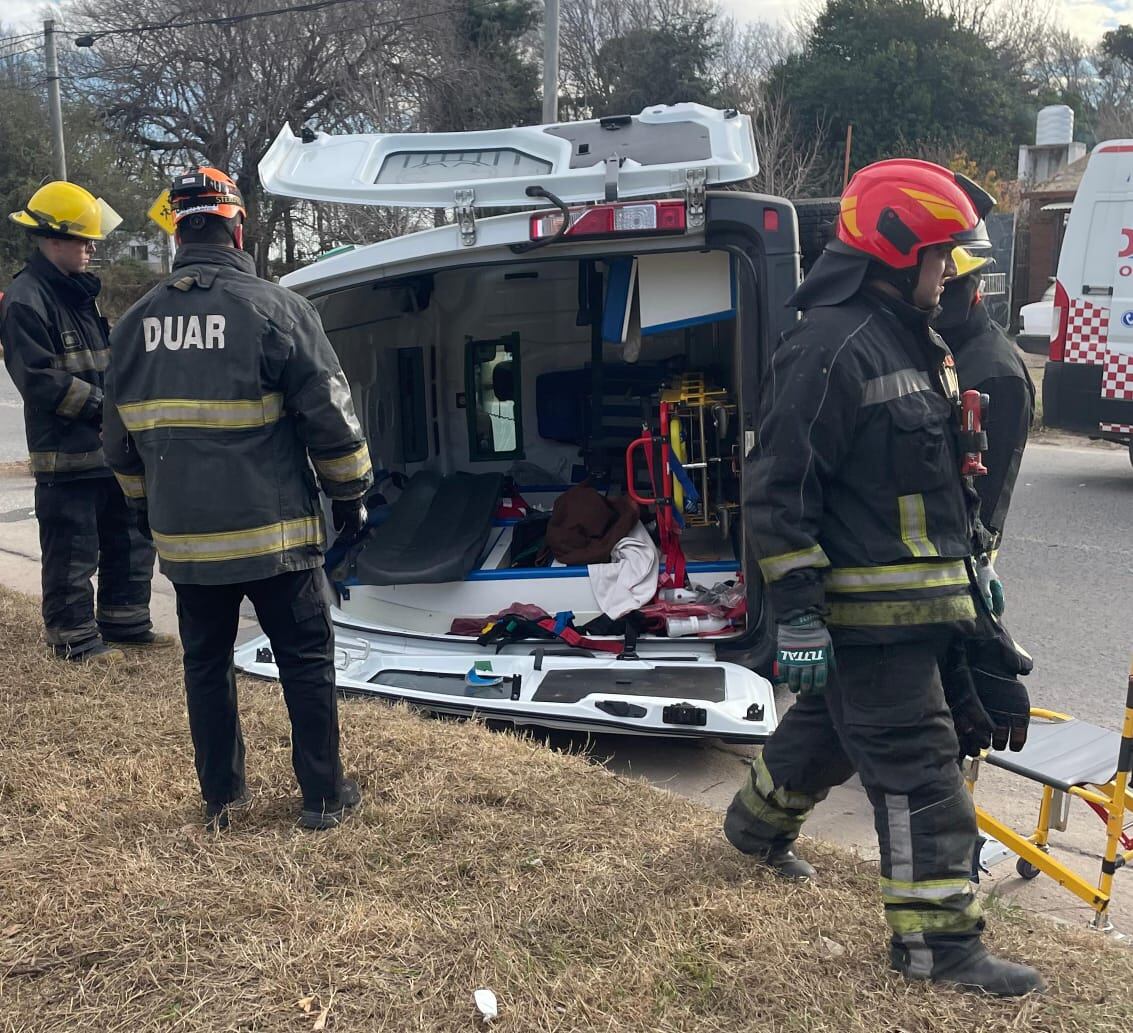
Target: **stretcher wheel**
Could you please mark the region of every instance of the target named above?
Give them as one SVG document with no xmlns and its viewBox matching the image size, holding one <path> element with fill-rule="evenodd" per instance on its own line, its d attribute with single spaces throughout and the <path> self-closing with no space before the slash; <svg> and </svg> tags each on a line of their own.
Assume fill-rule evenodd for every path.
<svg viewBox="0 0 1133 1033">
<path fill-rule="evenodd" d="M 1019 876 L 1028 881 L 1033 879 L 1040 874 L 1040 869 L 1022 858 L 1018 858 L 1016 865 L 1016 870 Z"/>
</svg>

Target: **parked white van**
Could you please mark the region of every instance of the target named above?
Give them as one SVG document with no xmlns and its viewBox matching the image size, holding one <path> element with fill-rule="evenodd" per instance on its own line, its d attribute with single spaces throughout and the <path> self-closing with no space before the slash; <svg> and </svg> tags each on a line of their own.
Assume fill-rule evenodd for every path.
<svg viewBox="0 0 1133 1033">
<path fill-rule="evenodd" d="M 1133 140 L 1113 140 L 1098 144 L 1092 153 L 1070 212 L 1058 264 L 1049 356 L 1043 383 L 1044 422 L 1048 426 L 1088 432 L 1092 436 L 1127 444 L 1133 461 Z"/>
<path fill-rule="evenodd" d="M 772 685 L 756 671 L 770 655 L 759 571 L 741 527 L 743 457 L 755 443 L 758 394 L 775 343 L 796 317 L 785 303 L 799 282 L 798 230 L 793 205 L 783 199 L 721 188 L 758 172 L 750 119 L 741 113 L 685 104 L 647 109 L 637 116 L 462 134 L 328 135 L 284 127 L 259 167 L 268 192 L 309 201 L 454 209 L 455 223 L 326 256 L 281 281 L 313 302 L 346 372 L 380 480 L 368 536 L 327 566 L 339 597 L 334 613 L 339 688 L 404 701 L 435 712 L 562 728 L 751 742 L 766 739 L 777 723 Z M 660 580 L 652 611 L 602 631 L 601 567 L 551 562 L 538 536 L 557 498 L 584 478 L 605 492 L 646 501 L 660 537 Z M 272 678 L 277 674 L 267 639 L 257 639 L 236 652 L 240 669 Z M 724 616 L 697 622 L 685 617 L 707 602 Z M 683 562 L 688 586 L 665 583 Z M 482 208 L 513 209 L 513 213 L 482 218 Z"/>
</svg>

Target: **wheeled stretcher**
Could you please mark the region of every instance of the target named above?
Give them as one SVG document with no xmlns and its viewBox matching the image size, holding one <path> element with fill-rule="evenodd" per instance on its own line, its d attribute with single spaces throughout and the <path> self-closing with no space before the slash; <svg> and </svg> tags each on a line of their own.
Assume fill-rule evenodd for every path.
<svg viewBox="0 0 1133 1033">
<path fill-rule="evenodd" d="M 1036 827 L 1029 836 L 1016 831 L 977 805 L 979 830 L 1018 857 L 1016 869 L 1025 880 L 1044 873 L 1089 905 L 1096 913 L 1091 926 L 1104 932 L 1113 928 L 1107 917 L 1115 872 L 1133 859 L 1133 824 L 1126 821 L 1127 811 L 1133 810 L 1133 670 L 1131 665 L 1121 734 L 1053 711 L 1034 708 L 1027 743 L 1020 753 L 988 751 L 983 758 L 968 762 L 967 780 L 974 793 L 981 761 L 1019 775 L 1044 787 Z M 1106 838 L 1097 885 L 1049 854 L 1051 831 L 1065 831 L 1071 798 L 1082 799 L 1106 825 Z"/>
</svg>

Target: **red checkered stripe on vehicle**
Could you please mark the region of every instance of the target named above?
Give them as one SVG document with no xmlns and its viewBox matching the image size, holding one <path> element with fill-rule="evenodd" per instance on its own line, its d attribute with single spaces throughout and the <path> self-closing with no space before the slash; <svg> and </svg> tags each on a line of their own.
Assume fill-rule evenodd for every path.
<svg viewBox="0 0 1133 1033">
<path fill-rule="evenodd" d="M 1133 435 L 1133 425 L 1101 422 L 1098 428 L 1104 433 L 1109 433 L 1127 435 Z"/>
<path fill-rule="evenodd" d="M 1070 303 L 1068 317 L 1064 361 L 1073 364 L 1104 365 L 1108 338 L 1109 309 L 1075 297 Z"/>
<path fill-rule="evenodd" d="M 1107 399 L 1126 400 L 1133 400 L 1133 354 L 1110 352 L 1105 357 L 1102 386 L 1102 397 Z"/>
</svg>

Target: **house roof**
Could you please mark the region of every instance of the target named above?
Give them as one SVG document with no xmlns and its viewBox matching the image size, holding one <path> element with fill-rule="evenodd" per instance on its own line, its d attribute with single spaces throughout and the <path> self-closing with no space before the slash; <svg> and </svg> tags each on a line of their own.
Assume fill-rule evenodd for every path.
<svg viewBox="0 0 1133 1033">
<path fill-rule="evenodd" d="M 1051 178 L 1036 185 L 1026 193 L 1032 196 L 1036 195 L 1063 194 L 1072 195 L 1076 193 L 1081 183 L 1089 158 L 1089 154 L 1071 163 Z"/>
</svg>

